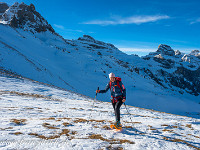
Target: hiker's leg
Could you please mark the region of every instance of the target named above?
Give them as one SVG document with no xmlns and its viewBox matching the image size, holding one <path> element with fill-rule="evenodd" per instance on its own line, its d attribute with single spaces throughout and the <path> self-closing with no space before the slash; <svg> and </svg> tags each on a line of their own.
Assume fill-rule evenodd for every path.
<svg viewBox="0 0 200 150">
<path fill-rule="evenodd" d="M 116 104 L 115 107 L 115 111 L 116 121 L 120 121 L 120 108 L 123 103 L 120 99 Z"/>
<path fill-rule="evenodd" d="M 112 104 L 115 112 L 115 109 L 116 103 L 113 103 L 112 101 Z"/>
</svg>

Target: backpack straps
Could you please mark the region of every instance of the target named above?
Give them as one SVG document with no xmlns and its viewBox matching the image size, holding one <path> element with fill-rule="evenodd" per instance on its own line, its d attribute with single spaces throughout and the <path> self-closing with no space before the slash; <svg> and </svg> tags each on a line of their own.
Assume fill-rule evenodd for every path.
<svg viewBox="0 0 200 150">
<path fill-rule="evenodd" d="M 122 90 L 122 89 L 119 83 L 121 80 L 121 78 L 117 77 L 116 78 L 117 86 L 119 87 L 122 93 L 123 93 Z M 112 82 L 111 81 L 109 83 L 110 89 L 111 91 L 111 86 Z"/>
</svg>

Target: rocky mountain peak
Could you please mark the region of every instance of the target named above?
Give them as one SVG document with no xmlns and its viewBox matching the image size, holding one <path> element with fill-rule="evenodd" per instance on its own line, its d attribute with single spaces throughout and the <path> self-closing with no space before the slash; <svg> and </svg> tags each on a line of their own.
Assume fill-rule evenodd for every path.
<svg viewBox="0 0 200 150">
<path fill-rule="evenodd" d="M 174 56 L 175 55 L 175 51 L 169 46 L 164 44 L 160 44 L 158 47 L 158 50 L 156 52 L 161 54 L 164 55 Z"/>
<path fill-rule="evenodd" d="M 175 53 L 175 55 L 181 55 L 181 52 L 178 50 L 176 50 Z"/>
<path fill-rule="evenodd" d="M 81 41 L 89 43 L 89 46 L 91 46 L 96 49 L 108 49 L 112 50 L 115 49 L 119 49 L 117 48 L 112 44 L 108 43 L 107 43 L 100 41 L 99 41 L 88 35 L 83 35 L 83 37 L 79 37 L 78 40 Z"/>
<path fill-rule="evenodd" d="M 7 3 L 1 2 L 0 3 L 0 21 L 2 18 L 2 16 L 9 7 Z"/>
<path fill-rule="evenodd" d="M 83 35 L 83 37 L 79 37 L 78 40 L 91 42 L 95 42 L 95 39 L 92 37 L 88 35 Z"/>
<path fill-rule="evenodd" d="M 3 13 L 2 18 L 0 23 L 7 24 L 13 27 L 17 28 L 21 28 L 28 31 L 35 32 L 44 32 L 48 30 L 52 32 L 53 33 L 55 33 L 54 29 L 51 26 L 35 9 L 35 7 L 33 4 L 27 5 L 24 3 L 23 2 L 21 3 L 16 2 L 11 6 Z"/>
<path fill-rule="evenodd" d="M 199 56 L 200 56 L 200 51 L 198 50 L 192 50 L 190 54 L 190 55 Z"/>
</svg>

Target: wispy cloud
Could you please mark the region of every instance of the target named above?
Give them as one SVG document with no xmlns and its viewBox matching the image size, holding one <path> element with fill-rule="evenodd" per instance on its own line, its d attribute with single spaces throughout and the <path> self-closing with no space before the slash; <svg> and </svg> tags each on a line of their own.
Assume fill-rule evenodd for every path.
<svg viewBox="0 0 200 150">
<path fill-rule="evenodd" d="M 189 23 L 191 24 L 200 23 L 200 18 L 197 18 L 197 19 Z"/>
<path fill-rule="evenodd" d="M 157 50 L 155 47 L 155 49 L 151 48 L 137 48 L 132 47 L 128 48 L 119 48 L 121 51 L 126 52 L 153 52 Z"/>
<path fill-rule="evenodd" d="M 64 26 L 55 24 L 54 25 L 53 23 L 54 27 L 61 29 L 65 29 Z"/>
<path fill-rule="evenodd" d="M 66 32 L 78 32 L 83 33 L 85 32 L 81 30 L 67 29 L 62 25 L 54 24 L 53 25 L 54 27 L 62 30 Z"/>
<path fill-rule="evenodd" d="M 103 26 L 107 25 L 111 25 L 126 24 L 135 24 L 139 25 L 139 24 L 151 22 L 155 22 L 159 20 L 165 19 L 169 19 L 170 17 L 166 15 L 150 15 L 152 16 L 148 15 L 150 16 L 134 16 L 122 18 L 123 17 L 116 17 L 109 20 L 90 20 L 92 21 L 83 22 L 83 24 L 88 24 L 103 25 Z"/>
</svg>

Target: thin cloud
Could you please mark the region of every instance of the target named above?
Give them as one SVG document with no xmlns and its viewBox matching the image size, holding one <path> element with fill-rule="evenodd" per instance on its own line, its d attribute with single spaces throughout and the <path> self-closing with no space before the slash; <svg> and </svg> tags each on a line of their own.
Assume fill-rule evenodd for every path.
<svg viewBox="0 0 200 150">
<path fill-rule="evenodd" d="M 157 50 L 155 47 L 155 49 L 151 48 L 135 48 L 131 47 L 133 48 L 118 48 L 122 51 L 125 52 L 153 52 Z"/>
<path fill-rule="evenodd" d="M 77 32 L 84 33 L 84 31 L 80 30 L 66 29 L 63 25 L 53 24 L 54 26 L 55 27 L 62 30 L 66 32 Z"/>
<path fill-rule="evenodd" d="M 65 27 L 61 25 L 54 24 L 54 27 L 61 29 L 65 29 Z"/>
<path fill-rule="evenodd" d="M 198 18 L 194 21 L 190 22 L 190 24 L 200 23 L 198 22 L 200 22 L 200 18 Z"/>
<path fill-rule="evenodd" d="M 111 25 L 126 24 L 136 24 L 138 25 L 143 23 L 154 22 L 159 21 L 157 20 L 169 19 L 170 17 L 166 15 L 156 15 L 152 16 L 134 16 L 123 18 L 120 17 L 111 19 L 112 20 L 94 20 L 82 23 L 85 24 L 89 24 L 102 25 L 106 26 L 104 25 Z"/>
</svg>

